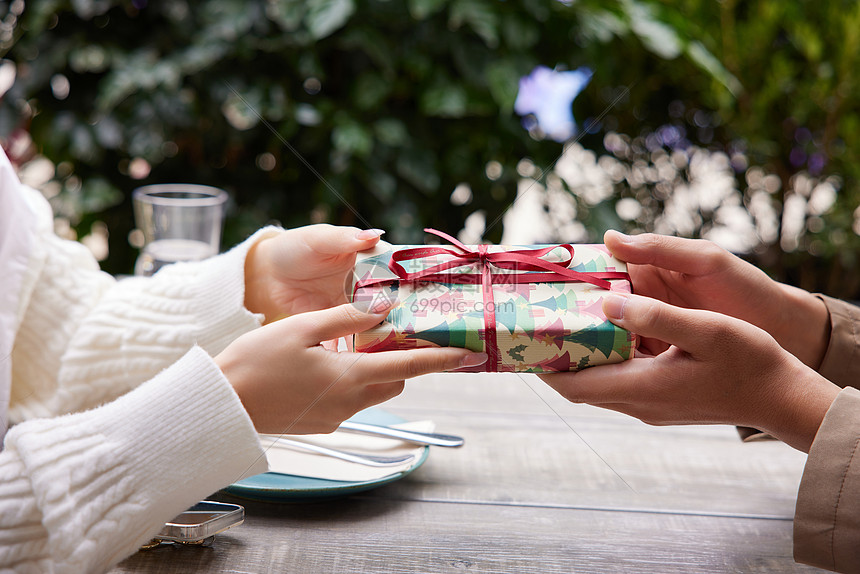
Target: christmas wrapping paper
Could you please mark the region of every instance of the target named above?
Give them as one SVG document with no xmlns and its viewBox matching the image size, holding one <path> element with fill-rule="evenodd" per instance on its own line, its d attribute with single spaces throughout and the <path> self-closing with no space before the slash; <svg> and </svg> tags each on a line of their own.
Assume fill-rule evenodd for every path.
<svg viewBox="0 0 860 574">
<path fill-rule="evenodd" d="M 608 322 L 602 311 L 602 299 L 610 290 L 630 294 L 631 286 L 624 263 L 614 258 L 603 245 L 529 246 L 464 246 L 452 238 L 436 232 L 475 254 L 469 263 L 432 273 L 455 259 L 460 250 L 438 253 L 447 250 L 423 246 L 395 246 L 382 241 L 372 250 L 358 254 L 352 285 L 352 301 L 396 300 L 397 304 L 379 326 L 355 335 L 355 351 L 368 352 L 442 346 L 462 347 L 491 355 L 487 364 L 463 370 L 510 372 L 551 372 L 574 371 L 591 366 L 618 362 L 632 358 L 636 344 L 636 336 Z M 559 280 L 546 270 L 520 261 L 534 261 L 533 255 L 508 255 L 539 252 L 542 261 L 590 276 L 610 277 L 599 282 L 601 286 L 578 280 Z M 392 262 L 398 253 L 418 254 L 413 258 Z M 487 258 L 506 256 L 515 261 L 492 263 Z M 549 275 L 556 280 L 531 282 Z M 487 326 L 492 319 L 495 323 L 488 331 Z M 419 279 L 402 280 L 411 275 Z M 429 281 L 420 280 L 422 272 Z"/>
</svg>

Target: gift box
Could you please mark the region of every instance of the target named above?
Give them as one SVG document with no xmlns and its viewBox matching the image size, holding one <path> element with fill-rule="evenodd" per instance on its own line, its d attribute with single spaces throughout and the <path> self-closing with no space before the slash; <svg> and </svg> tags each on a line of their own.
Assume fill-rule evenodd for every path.
<svg viewBox="0 0 860 574">
<path fill-rule="evenodd" d="M 573 371 L 596 365 L 620 362 L 633 357 L 637 336 L 607 321 L 602 311 L 602 300 L 609 291 L 631 293 L 631 283 L 624 263 L 614 258 L 603 245 L 467 246 L 442 232 L 426 229 L 449 243 L 444 245 L 392 245 L 381 241 L 374 249 L 358 253 L 352 283 L 352 300 L 357 302 L 398 301 L 383 323 L 354 337 L 355 351 L 368 352 L 442 346 L 463 347 L 490 355 L 486 364 L 462 370 L 500 372 L 550 372 Z"/>
</svg>

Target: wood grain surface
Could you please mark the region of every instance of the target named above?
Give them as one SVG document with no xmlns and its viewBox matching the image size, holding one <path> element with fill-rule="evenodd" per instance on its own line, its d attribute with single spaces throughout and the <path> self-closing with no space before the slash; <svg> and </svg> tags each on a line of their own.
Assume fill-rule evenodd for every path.
<svg viewBox="0 0 860 574">
<path fill-rule="evenodd" d="M 464 436 L 467 444 L 459 449 L 434 448 L 423 467 L 399 482 L 359 495 L 325 502 L 282 504 L 251 502 L 216 494 L 213 498 L 245 505 L 246 523 L 217 536 L 211 548 L 163 547 L 133 555 L 111 572 L 153 572 L 440 573 L 697 572 L 817 572 L 792 560 L 792 516 L 805 455 L 775 441 L 742 444 L 734 428 L 725 426 L 651 427 L 624 415 L 565 401 L 533 375 L 445 374 L 411 380 L 404 393 L 383 407 L 409 420 L 433 419 L 439 432 Z"/>
</svg>

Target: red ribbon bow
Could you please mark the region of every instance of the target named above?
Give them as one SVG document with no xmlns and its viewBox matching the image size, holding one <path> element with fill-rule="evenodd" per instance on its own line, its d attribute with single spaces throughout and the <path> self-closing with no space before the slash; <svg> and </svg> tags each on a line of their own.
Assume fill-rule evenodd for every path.
<svg viewBox="0 0 860 574">
<path fill-rule="evenodd" d="M 439 236 L 449 242 L 455 249 L 439 246 L 431 246 L 398 250 L 393 253 L 388 266 L 397 278 L 362 281 L 356 283 L 355 291 L 363 287 L 394 282 L 423 283 L 481 284 L 484 301 L 485 345 L 488 356 L 487 366 L 490 372 L 497 372 L 500 356 L 497 343 L 495 309 L 493 294 L 493 285 L 553 282 L 585 282 L 607 290 L 611 288 L 610 279 L 629 279 L 627 272 L 580 272 L 567 268 L 574 256 L 574 247 L 568 243 L 543 248 L 490 252 L 487 245 L 479 245 L 472 249 L 448 234 L 426 227 L 425 232 Z M 415 272 L 407 272 L 400 262 L 437 256 L 446 254 L 452 258 L 440 264 Z M 548 261 L 540 258 L 560 247 L 567 252 L 567 257 L 561 262 Z M 469 265 L 476 267 L 481 273 L 453 272 L 449 270 Z M 494 273 L 492 267 L 517 271 L 527 271 L 527 273 Z"/>
</svg>

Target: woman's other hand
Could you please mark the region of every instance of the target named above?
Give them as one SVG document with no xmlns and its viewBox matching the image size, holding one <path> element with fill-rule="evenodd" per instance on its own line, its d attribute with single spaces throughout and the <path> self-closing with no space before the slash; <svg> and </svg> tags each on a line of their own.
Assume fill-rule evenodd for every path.
<svg viewBox="0 0 860 574">
<path fill-rule="evenodd" d="M 250 311 L 264 314 L 266 323 L 304 312 L 325 309 L 347 302 L 345 287 L 348 278 L 353 269 L 357 252 L 372 248 L 377 244 L 383 231 L 374 229 L 362 230 L 352 227 L 341 227 L 324 224 L 318 224 L 288 230 L 260 241 L 249 250 L 245 265 L 245 305 Z"/>
</svg>

